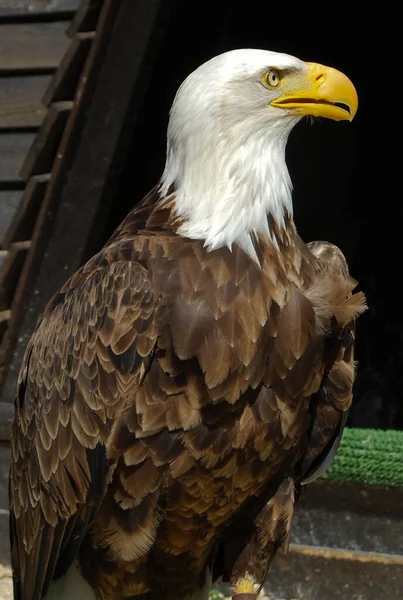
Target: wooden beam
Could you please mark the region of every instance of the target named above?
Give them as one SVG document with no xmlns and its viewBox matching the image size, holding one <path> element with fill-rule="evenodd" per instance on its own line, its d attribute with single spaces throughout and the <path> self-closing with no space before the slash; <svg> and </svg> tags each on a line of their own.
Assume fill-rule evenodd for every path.
<svg viewBox="0 0 403 600">
<path fill-rule="evenodd" d="M 12 354 L 22 315 L 21 302 L 21 293 L 27 293 L 27 287 L 32 280 L 32 273 L 26 273 L 23 268 L 28 252 L 31 248 L 31 238 L 39 213 L 49 179 L 48 175 L 30 177 L 24 192 L 8 192 L 4 191 L 0 193 L 0 200 L 8 201 L 4 208 L 10 204 L 10 193 L 13 201 L 11 214 L 0 220 L 4 225 L 4 231 L 0 242 L 6 249 L 0 251 L 0 307 L 3 317 L 0 321 L 0 389 L 3 383 Z M 18 287 L 20 302 L 15 302 L 14 294 Z M 2 217 L 2 207 L 0 203 L 0 217 Z"/>
<path fill-rule="evenodd" d="M 75 14 L 73 19 L 68 28 L 67 32 L 70 37 L 72 37 L 78 33 L 94 31 L 96 27 L 103 0 L 81 0 L 80 6 Z"/>
<path fill-rule="evenodd" d="M 36 220 L 38 216 L 41 204 L 50 178 L 50 174 L 45 174 L 31 177 L 26 186 L 24 192 L 3 192 L 3 194 L 9 194 L 13 193 L 16 197 L 12 197 L 13 203 L 13 212 L 12 219 L 9 218 L 7 226 L 0 241 L 4 248 L 10 248 L 12 244 L 21 241 L 31 239 Z M 14 207 L 18 200 L 18 206 Z M 6 196 L 6 201 L 10 196 Z"/>
<path fill-rule="evenodd" d="M 0 24 L 0 70 L 6 70 L 54 69 L 58 66 L 69 44 L 69 39 L 66 34 L 68 20 L 58 22 L 29 23 L 19 24 Z"/>
<path fill-rule="evenodd" d="M 40 125 L 46 111 L 42 98 L 44 92 L 50 84 L 51 76 L 49 75 L 40 76 L 32 75 L 19 76 L 0 77 L 0 127 L 2 130 L 10 128 L 17 128 L 36 127 Z"/>
<path fill-rule="evenodd" d="M 0 184 L 14 182 L 22 182 L 20 175 L 20 170 L 26 155 L 35 137 L 35 133 L 16 133 L 2 133 L 0 136 Z"/>
<path fill-rule="evenodd" d="M 53 103 L 47 112 L 41 128 L 25 158 L 23 165 L 20 171 L 21 177 L 26 180 L 33 175 L 45 174 L 51 171 L 54 159 L 63 133 L 67 118 L 71 111 L 73 103 L 68 101 Z"/>
<path fill-rule="evenodd" d="M 7 254 L 6 258 L 0 269 L 0 310 L 8 310 L 10 306 L 15 289 L 18 283 L 19 278 L 29 246 L 29 241 L 26 245 L 11 247 Z"/>
<path fill-rule="evenodd" d="M 66 13 L 73 13 L 78 7 L 80 3 L 80 0 L 1 0 L 0 9 L 0 17 L 6 17 L 8 18 L 17 16 L 21 17 L 35 15 L 44 15 Z"/>
<path fill-rule="evenodd" d="M 4 248 L 6 244 L 6 237 L 10 226 L 21 204 L 23 193 L 21 190 L 15 191 L 7 190 L 1 191 L 0 189 L 0 248 Z"/>
<path fill-rule="evenodd" d="M 94 37 L 95 32 L 89 33 L 80 33 L 73 39 L 56 72 L 49 83 L 42 100 L 44 105 L 49 106 L 52 102 L 59 101 L 73 100 L 79 78 L 82 72 L 83 67 Z"/>
</svg>

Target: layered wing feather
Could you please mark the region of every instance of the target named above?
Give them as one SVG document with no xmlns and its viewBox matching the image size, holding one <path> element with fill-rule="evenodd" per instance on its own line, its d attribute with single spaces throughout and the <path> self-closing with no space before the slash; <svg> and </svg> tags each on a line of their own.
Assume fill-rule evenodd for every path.
<svg viewBox="0 0 403 600">
<path fill-rule="evenodd" d="M 77 553 L 88 525 L 100 504 L 114 463 L 106 458 L 105 445 L 111 424 L 141 382 L 151 362 L 156 338 L 155 303 L 147 271 L 135 262 L 116 261 L 111 264 L 96 265 L 91 262 L 74 276 L 49 304 L 27 348 L 20 377 L 13 433 L 10 493 L 11 503 L 11 538 L 16 600 L 39 599 L 45 593 L 52 578 L 63 574 Z"/>
</svg>

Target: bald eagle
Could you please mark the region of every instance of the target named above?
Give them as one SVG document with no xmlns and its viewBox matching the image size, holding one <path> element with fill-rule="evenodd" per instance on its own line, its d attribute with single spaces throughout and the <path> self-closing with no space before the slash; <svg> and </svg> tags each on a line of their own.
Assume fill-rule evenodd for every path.
<svg viewBox="0 0 403 600">
<path fill-rule="evenodd" d="M 285 160 L 286 138 L 305 114 L 352 121 L 358 105 L 356 91 L 347 77 L 333 69 L 274 52 L 247 49 L 232 51 L 209 60 L 189 76 L 179 88 L 170 113 L 165 170 L 158 185 L 129 214 L 103 249 L 69 279 L 46 307 L 29 342 L 20 373 L 13 428 L 10 492 L 12 558 L 15 600 L 207 600 L 211 582 L 220 577 L 230 582 L 235 598 L 256 598 L 276 550 L 287 546 L 295 504 L 303 485 L 318 477 L 330 463 L 338 446 L 352 397 L 354 324 L 366 301 L 348 272 L 345 258 L 338 248 L 322 241 L 306 245 L 298 235 L 293 219 L 291 183 Z"/>
</svg>

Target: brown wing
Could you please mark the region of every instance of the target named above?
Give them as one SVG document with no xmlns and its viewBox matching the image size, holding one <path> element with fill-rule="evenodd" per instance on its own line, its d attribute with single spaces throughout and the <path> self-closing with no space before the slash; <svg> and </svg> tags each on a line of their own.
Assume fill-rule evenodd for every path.
<svg viewBox="0 0 403 600">
<path fill-rule="evenodd" d="M 250 500 L 246 511 L 241 511 L 238 519 L 224 532 L 218 552 L 214 575 L 229 580 L 235 590 L 245 578 L 252 578 L 257 585 L 263 585 L 271 561 L 278 548 L 287 549 L 295 503 L 300 493 L 300 482 L 307 483 L 319 477 L 330 465 L 337 451 L 352 398 L 352 388 L 354 377 L 354 362 L 353 358 L 355 318 L 365 310 L 365 298 L 361 292 L 351 294 L 357 283 L 349 277 L 346 261 L 338 248 L 325 242 L 317 242 L 308 246 L 320 262 L 320 268 L 303 295 L 296 291 L 280 316 L 274 347 L 269 362 L 276 367 L 279 357 L 288 369 L 281 381 L 290 398 L 296 397 L 300 403 L 301 390 L 316 389 L 309 402 L 309 428 L 307 438 L 303 438 L 299 463 L 289 469 L 281 470 L 258 497 Z M 303 327 L 312 317 L 312 307 L 317 318 L 317 329 L 326 335 L 314 336 L 309 344 Z M 260 394 L 256 404 L 259 409 L 258 420 L 264 418 L 263 408 L 267 405 L 271 394 Z M 285 406 L 283 411 L 285 419 L 287 414 Z"/>
<path fill-rule="evenodd" d="M 323 360 L 326 366 L 320 388 L 310 401 L 311 424 L 306 451 L 301 466 L 302 483 L 307 484 L 321 476 L 330 466 L 337 452 L 348 416 L 348 412 L 351 404 L 355 370 L 354 355 L 355 318 L 366 310 L 365 298 L 362 292 L 352 294 L 352 290 L 356 287 L 357 283 L 349 277 L 347 263 L 343 254 L 336 246 L 326 242 L 313 242 L 307 245 L 319 260 L 326 275 L 322 280 L 330 284 L 329 298 L 332 315 L 330 325 L 330 332 L 325 341 Z"/>
<path fill-rule="evenodd" d="M 334 323 L 333 339 L 328 344 L 329 351 L 338 353 L 324 377 L 320 390 L 313 397 L 311 401 L 311 410 L 312 420 L 308 439 L 308 443 L 302 463 L 301 472 L 303 484 L 308 484 L 320 477 L 331 465 L 337 452 L 348 416 L 348 412 L 352 401 L 352 389 L 354 378 L 354 363 L 353 359 L 354 337 L 354 322 L 343 328 Z"/>
<path fill-rule="evenodd" d="M 120 261 L 104 266 L 89 265 L 75 275 L 48 306 L 28 346 L 21 371 L 13 431 L 10 491 L 12 560 L 15 580 L 15 600 L 38 599 L 45 593 L 52 578 L 63 574 L 77 553 L 88 525 L 101 501 L 112 466 L 106 457 L 105 445 L 111 421 L 138 387 L 151 362 L 156 336 L 156 319 L 154 300 L 147 271 L 137 263 Z"/>
</svg>

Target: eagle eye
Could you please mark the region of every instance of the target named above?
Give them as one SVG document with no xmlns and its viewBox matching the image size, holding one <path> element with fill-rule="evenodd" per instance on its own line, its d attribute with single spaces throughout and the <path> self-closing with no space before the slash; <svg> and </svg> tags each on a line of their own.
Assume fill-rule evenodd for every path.
<svg viewBox="0 0 403 600">
<path fill-rule="evenodd" d="M 265 73 L 264 78 L 264 82 L 270 87 L 277 87 L 280 82 L 280 74 L 278 70 L 274 69 L 271 69 Z"/>
</svg>

